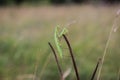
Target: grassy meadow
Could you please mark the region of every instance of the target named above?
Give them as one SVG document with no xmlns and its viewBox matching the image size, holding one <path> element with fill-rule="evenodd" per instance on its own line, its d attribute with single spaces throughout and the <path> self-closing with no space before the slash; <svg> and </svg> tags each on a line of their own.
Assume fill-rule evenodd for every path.
<svg viewBox="0 0 120 80">
<path fill-rule="evenodd" d="M 98 59 L 98 58 L 102 56 L 103 54 L 110 30 L 113 24 L 116 14 L 117 11 L 120 7 L 119 5 L 115 6 L 110 6 L 100 5 L 102 6 L 94 5 L 82 5 L 80 6 L 40 6 L 30 7 L 26 6 L 16 7 L 1 7 L 0 10 L 0 80 L 58 80 L 60 79 L 59 74 L 55 60 L 51 50 L 49 46 L 48 47 L 48 42 L 51 42 L 54 46 L 55 48 L 54 37 L 54 30 L 56 25 L 60 25 L 62 27 L 66 27 L 64 26 L 69 25 L 68 29 L 69 31 L 67 35 L 68 39 L 70 40 L 76 61 L 76 62 L 81 80 L 90 80 L 90 78 L 92 74 Z M 119 27 L 116 32 L 113 32 L 110 41 L 107 51 L 107 52 L 103 66 L 101 77 L 100 76 L 101 80 L 117 80 L 118 75 L 118 71 L 120 67 L 120 34 L 120 29 Z M 62 70 L 65 71 L 70 68 L 71 69 L 71 73 L 69 75 L 66 80 L 75 80 L 76 78 L 74 73 L 73 68 L 69 54 L 63 39 L 63 45 L 64 55 L 62 60 L 59 56 L 59 60 L 62 67 Z M 118 28 L 120 25 L 120 18 L 117 23 Z"/>
</svg>

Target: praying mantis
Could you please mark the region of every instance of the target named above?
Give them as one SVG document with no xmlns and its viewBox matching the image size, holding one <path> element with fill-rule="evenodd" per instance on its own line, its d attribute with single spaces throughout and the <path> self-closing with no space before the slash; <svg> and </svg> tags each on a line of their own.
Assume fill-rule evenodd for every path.
<svg viewBox="0 0 120 80">
<path fill-rule="evenodd" d="M 62 36 L 62 35 L 67 33 L 68 31 L 66 27 L 65 27 L 61 30 L 60 31 L 60 26 L 58 24 L 55 28 L 54 37 L 55 44 L 57 49 L 57 51 L 61 58 L 63 57 L 63 52 L 61 46 L 60 39 Z"/>
</svg>

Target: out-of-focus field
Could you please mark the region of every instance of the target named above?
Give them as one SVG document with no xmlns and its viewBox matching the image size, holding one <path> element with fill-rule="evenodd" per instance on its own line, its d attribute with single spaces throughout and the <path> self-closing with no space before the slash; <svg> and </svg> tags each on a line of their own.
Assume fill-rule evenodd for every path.
<svg viewBox="0 0 120 80">
<path fill-rule="evenodd" d="M 0 8 L 0 80 L 33 80 L 34 75 L 36 75 L 37 80 L 59 80 L 59 74 L 54 57 L 48 45 L 48 41 L 52 42 L 53 45 L 54 43 L 54 38 L 53 40 L 55 26 L 59 24 L 61 27 L 65 27 L 65 25 L 72 23 L 75 19 L 76 23 L 72 24 L 68 27 L 69 32 L 67 35 L 71 43 L 74 53 L 81 80 L 90 80 L 90 78 L 97 62 L 97 59 L 102 56 L 110 30 L 116 15 L 116 11 L 120 8 L 120 6 L 106 6 L 104 5 L 102 6 L 82 5 L 80 6 L 52 6 L 30 7 L 12 7 L 8 8 L 8 7 L 4 8 L 4 7 Z M 117 74 L 120 67 L 120 34 L 120 29 L 118 28 L 117 32 L 113 32 L 112 35 L 109 46 L 107 50 L 107 54 L 105 58 L 105 62 L 103 66 L 101 77 L 101 80 L 117 80 Z M 61 64 L 64 71 L 66 71 L 66 69 L 71 68 L 72 70 L 70 74 L 67 78 L 67 80 L 75 80 L 75 76 L 70 58 L 67 49 L 64 49 L 64 55 L 63 59 L 60 59 Z M 120 21 L 117 22 L 120 23 Z M 65 45 L 64 48 L 66 48 Z M 63 43 L 64 45 L 64 40 Z"/>
</svg>

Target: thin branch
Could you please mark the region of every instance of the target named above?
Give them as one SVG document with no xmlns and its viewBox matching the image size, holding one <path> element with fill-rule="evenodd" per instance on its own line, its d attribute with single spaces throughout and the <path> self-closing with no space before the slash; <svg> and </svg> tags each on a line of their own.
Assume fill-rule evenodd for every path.
<svg viewBox="0 0 120 80">
<path fill-rule="evenodd" d="M 68 40 L 66 36 L 63 34 L 63 36 L 68 46 L 72 60 L 74 68 L 76 74 L 77 80 L 80 80 L 77 68 L 76 63 L 74 58 L 72 49 Z"/>
<path fill-rule="evenodd" d="M 96 73 L 98 69 L 99 65 L 101 61 L 101 58 L 99 58 L 99 59 L 96 66 L 91 78 L 91 80 L 94 80 Z"/>
<path fill-rule="evenodd" d="M 50 47 L 53 52 L 55 58 L 58 68 L 58 69 L 60 73 L 61 80 L 63 80 L 62 76 L 63 78 L 63 75 L 62 70 L 59 63 L 58 58 L 54 49 L 50 42 L 48 43 Z"/>
</svg>

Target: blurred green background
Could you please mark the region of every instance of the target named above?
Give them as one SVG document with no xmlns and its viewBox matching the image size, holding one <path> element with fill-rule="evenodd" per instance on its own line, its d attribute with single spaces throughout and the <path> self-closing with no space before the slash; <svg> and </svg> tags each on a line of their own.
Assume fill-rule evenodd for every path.
<svg viewBox="0 0 120 80">
<path fill-rule="evenodd" d="M 60 80 L 59 74 L 55 60 L 53 55 L 47 43 L 50 42 L 55 46 L 53 36 L 54 38 L 54 30 L 56 25 L 60 25 L 62 27 L 66 27 L 66 25 L 70 25 L 68 28 L 69 32 L 67 36 L 71 43 L 73 49 L 76 62 L 81 80 L 89 80 L 92 74 L 98 59 L 98 58 L 102 56 L 110 30 L 113 24 L 117 11 L 120 7 L 118 0 L 0 0 L 0 56 L 0 80 Z M 120 35 L 120 29 L 118 28 L 117 31 L 112 33 L 112 35 L 105 59 L 105 63 L 104 63 L 101 76 L 101 80 L 117 80 L 117 76 L 120 65 L 120 38 L 119 33 Z M 69 67 L 72 70 L 66 80 L 74 80 L 76 79 L 70 57 L 64 41 L 62 39 L 63 45 L 64 56 L 62 60 L 59 56 L 59 60 L 63 71 L 66 71 Z M 120 25 L 120 18 L 117 23 L 119 28 Z M 32 79 L 35 77 L 37 79 Z M 70 24 L 74 22 L 74 24 Z"/>
</svg>

